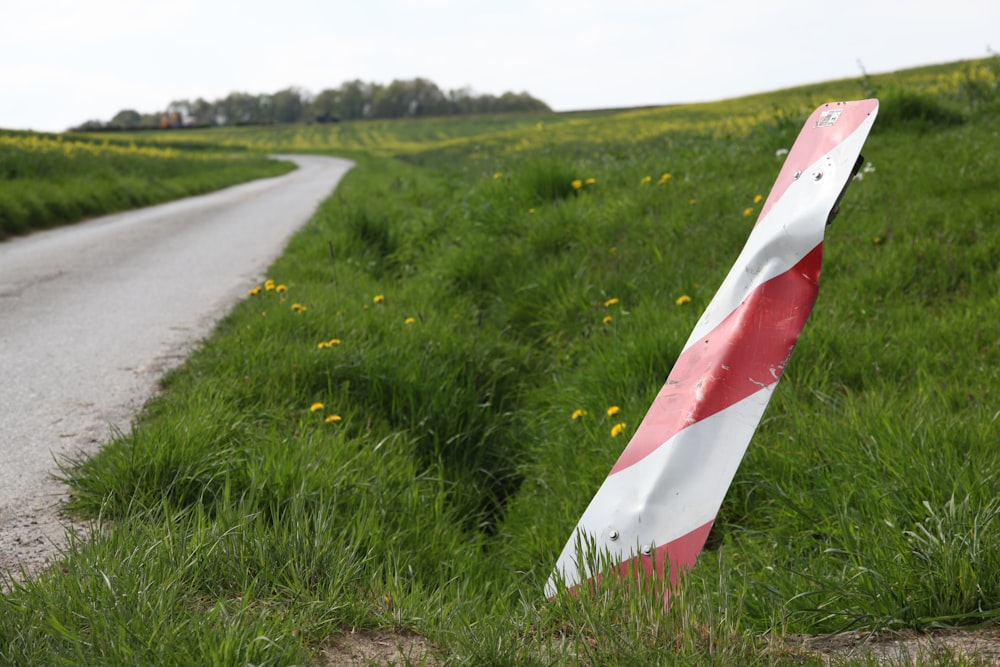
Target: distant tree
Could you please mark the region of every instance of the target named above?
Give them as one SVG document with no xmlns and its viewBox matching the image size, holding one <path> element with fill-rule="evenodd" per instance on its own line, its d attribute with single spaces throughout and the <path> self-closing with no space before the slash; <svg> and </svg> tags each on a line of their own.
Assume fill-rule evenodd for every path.
<svg viewBox="0 0 1000 667">
<path fill-rule="evenodd" d="M 340 91 L 335 89 L 327 89 L 322 91 L 311 100 L 308 106 L 308 115 L 309 119 L 321 122 L 329 122 L 333 120 L 337 120 L 341 119 L 338 106 Z"/>
<path fill-rule="evenodd" d="M 117 129 L 135 129 L 142 126 L 142 115 L 137 111 L 130 109 L 126 109 L 118 112 L 107 125 Z"/>
<path fill-rule="evenodd" d="M 274 107 L 274 99 L 272 95 L 264 94 L 256 95 L 257 109 L 256 115 L 246 122 L 251 124 L 262 123 L 272 124 L 276 122 Z"/>
<path fill-rule="evenodd" d="M 306 107 L 305 96 L 302 90 L 295 88 L 287 88 L 272 95 L 269 107 L 269 120 L 279 123 L 293 123 L 303 120 Z"/>
<path fill-rule="evenodd" d="M 108 125 L 102 121 L 93 119 L 84 122 L 78 126 L 71 128 L 71 131 L 79 131 L 83 132 L 88 131 L 97 131 L 108 128 Z"/>
<path fill-rule="evenodd" d="M 237 107 L 234 97 L 235 93 L 232 93 L 225 98 L 217 100 L 214 104 L 218 121 L 220 125 L 229 125 L 234 123 L 236 119 Z"/>
<path fill-rule="evenodd" d="M 412 98 L 408 106 L 410 115 L 419 116 L 427 116 L 444 115 L 449 112 L 446 96 L 437 85 L 427 79 L 417 78 L 410 82 Z"/>
<path fill-rule="evenodd" d="M 472 91 L 468 86 L 463 88 L 450 90 L 447 95 L 449 109 L 451 113 L 460 114 L 472 113 L 475 101 Z"/>
<path fill-rule="evenodd" d="M 222 119 L 222 124 L 235 125 L 258 123 L 265 121 L 265 113 L 262 108 L 260 96 L 251 95 L 243 92 L 233 92 L 215 104 Z"/>
<path fill-rule="evenodd" d="M 448 113 L 447 99 L 437 85 L 425 79 L 418 78 L 411 80 L 395 80 L 375 96 L 372 103 L 371 116 L 382 118 L 417 117 L 423 116 L 440 115 Z"/>
<path fill-rule="evenodd" d="M 210 103 L 199 97 L 189 107 L 190 121 L 196 125 L 201 126 L 209 126 L 217 124 L 217 112 L 214 104 Z"/>
<path fill-rule="evenodd" d="M 388 86 L 381 90 L 373 97 L 371 105 L 371 115 L 376 118 L 394 118 L 409 115 L 412 94 L 406 82 L 394 79 Z"/>
<path fill-rule="evenodd" d="M 381 90 L 381 85 L 365 83 L 360 80 L 355 80 L 343 83 L 338 90 L 337 105 L 337 115 L 343 119 L 361 119 L 370 115 L 374 96 Z"/>
<path fill-rule="evenodd" d="M 173 119 L 181 125 L 185 125 L 189 123 L 191 115 L 191 103 L 185 99 L 172 101 L 167 107 L 165 115 L 168 119 Z"/>
<path fill-rule="evenodd" d="M 505 92 L 499 97 L 497 111 L 502 112 L 547 111 L 551 111 L 547 104 L 533 97 L 525 91 L 518 94 L 511 92 Z"/>
<path fill-rule="evenodd" d="M 495 110 L 496 102 L 496 97 L 490 94 L 478 95 L 472 100 L 471 109 L 471 113 L 489 113 Z"/>
<path fill-rule="evenodd" d="M 343 82 L 337 89 L 326 89 L 314 97 L 304 89 L 292 87 L 270 94 L 255 95 L 244 92 L 233 92 L 224 98 L 209 102 L 202 98 L 194 100 L 174 100 L 163 112 L 141 115 L 133 110 L 122 110 L 108 124 L 90 120 L 85 126 L 92 129 L 98 126 L 119 128 L 229 125 L 272 123 L 292 123 L 316 120 L 417 117 L 456 114 L 540 111 L 551 111 L 548 105 L 526 93 L 505 92 L 498 97 L 490 94 L 476 95 L 467 87 L 444 92 L 432 81 L 421 77 L 410 80 L 395 80 L 387 86 L 355 80 Z"/>
</svg>

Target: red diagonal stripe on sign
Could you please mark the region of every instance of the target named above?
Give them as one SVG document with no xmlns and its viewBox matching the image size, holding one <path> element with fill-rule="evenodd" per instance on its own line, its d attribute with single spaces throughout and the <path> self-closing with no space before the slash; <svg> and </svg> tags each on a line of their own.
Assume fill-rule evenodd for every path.
<svg viewBox="0 0 1000 667">
<path fill-rule="evenodd" d="M 619 572 L 624 574 L 641 569 L 647 575 L 654 574 L 661 578 L 667 575 L 672 586 L 676 585 L 682 570 L 690 569 L 695 563 L 704 545 L 714 521 L 711 521 L 664 545 L 655 548 L 650 555 L 636 556 L 618 565 Z"/>
<path fill-rule="evenodd" d="M 656 547 L 650 554 L 633 556 L 618 565 L 612 572 L 622 576 L 635 576 L 641 573 L 647 576 L 654 575 L 658 578 L 667 578 L 671 586 L 676 585 L 682 572 L 693 567 L 706 541 L 714 521 L 710 521 L 702 525 L 664 545 Z M 604 576 L 597 573 L 594 577 L 598 586 L 603 582 Z M 569 587 L 570 594 L 575 595 L 581 583 Z"/>
<path fill-rule="evenodd" d="M 615 473 L 639 462 L 687 426 L 715 414 L 778 380 L 792 351 L 816 298 L 822 255 L 822 242 L 789 270 L 759 285 L 748 294 L 747 298 L 714 329 L 682 352 L 663 387 L 626 448 L 610 472 Z"/>
</svg>

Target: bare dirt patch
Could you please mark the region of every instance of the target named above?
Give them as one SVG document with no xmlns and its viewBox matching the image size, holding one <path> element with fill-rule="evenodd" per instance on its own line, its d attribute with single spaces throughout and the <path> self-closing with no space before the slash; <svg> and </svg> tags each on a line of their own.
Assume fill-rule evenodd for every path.
<svg viewBox="0 0 1000 667">
<path fill-rule="evenodd" d="M 877 635 L 861 632 L 855 632 L 832 635 L 792 635 L 784 638 L 785 644 L 807 656 L 820 657 L 823 664 L 833 666 L 852 663 L 857 660 L 870 661 L 875 664 L 899 666 L 927 664 L 942 660 L 953 660 L 960 664 L 987 666 L 1000 665 L 1000 625 L 983 629 L 969 630 L 942 630 L 921 634 L 912 631 Z M 358 665 L 441 665 L 438 651 L 428 640 L 413 634 L 384 632 L 380 633 L 351 631 L 321 651 L 319 664 L 325 667 L 342 667 Z"/>
<path fill-rule="evenodd" d="M 857 632 L 820 636 L 796 635 L 785 638 L 789 644 L 800 648 L 808 653 L 821 656 L 825 665 L 836 665 L 848 660 L 866 658 L 873 659 L 877 664 L 896 665 L 918 664 L 929 660 L 952 659 L 977 665 L 1000 665 L 1000 626 L 974 630 L 942 630 L 921 634 L 909 632 L 875 635 Z"/>
<path fill-rule="evenodd" d="M 343 667 L 361 665 L 439 665 L 434 648 L 428 640 L 417 635 L 402 633 L 376 633 L 351 631 L 337 639 L 337 643 L 323 648 L 320 654 L 320 664 L 326 667 Z"/>
</svg>

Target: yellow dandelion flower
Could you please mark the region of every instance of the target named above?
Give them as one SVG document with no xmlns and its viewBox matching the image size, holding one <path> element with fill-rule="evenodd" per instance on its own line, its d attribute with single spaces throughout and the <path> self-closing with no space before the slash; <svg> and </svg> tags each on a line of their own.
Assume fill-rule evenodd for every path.
<svg viewBox="0 0 1000 667">
<path fill-rule="evenodd" d="M 616 405 L 613 405 L 607 408 L 607 415 L 609 416 L 613 416 L 619 413 L 620 411 L 620 407 Z"/>
<path fill-rule="evenodd" d="M 297 303 L 293 303 L 290 309 L 297 313 L 301 313 L 306 311 L 307 307 L 301 304 Z"/>
<path fill-rule="evenodd" d="M 669 172 L 665 172 L 660 178 L 658 181 L 658 185 L 662 185 L 664 184 L 672 178 L 672 176 Z"/>
<path fill-rule="evenodd" d="M 331 414 L 326 417 L 324 421 L 328 423 L 334 423 L 342 421 L 342 419 L 339 415 Z"/>
<path fill-rule="evenodd" d="M 255 288 L 248 290 L 248 295 L 253 296 L 260 294 L 262 288 L 259 286 L 255 287 Z"/>
<path fill-rule="evenodd" d="M 697 201 L 697 200 L 693 198 L 689 200 L 689 204 L 691 205 L 695 205 Z"/>
<path fill-rule="evenodd" d="M 756 194 L 753 199 L 753 203 L 758 203 L 762 201 L 763 197 L 762 195 L 758 194 Z"/>
<path fill-rule="evenodd" d="M 278 293 L 283 293 L 287 291 L 287 286 L 283 284 L 280 284 L 275 287 L 275 291 Z"/>
<path fill-rule="evenodd" d="M 683 294 L 675 300 L 675 304 L 679 306 L 685 304 L 690 303 L 692 299 L 689 295 Z"/>
<path fill-rule="evenodd" d="M 576 190 L 578 190 L 583 186 L 583 182 L 579 179 L 576 179 L 571 182 L 572 187 Z"/>
<path fill-rule="evenodd" d="M 329 343 L 325 341 L 322 341 L 317 344 L 318 349 L 325 349 L 330 347 Z"/>
<path fill-rule="evenodd" d="M 604 306 L 606 307 L 610 307 L 611 306 L 619 303 L 619 299 L 617 298 L 610 298 L 604 302 Z"/>
<path fill-rule="evenodd" d="M 611 428 L 610 433 L 611 437 L 615 438 L 622 434 L 626 426 L 626 423 L 622 422 L 616 424 Z"/>
<path fill-rule="evenodd" d="M 502 172 L 498 171 L 493 174 L 493 179 L 496 180 L 501 179 L 503 176 Z"/>
<path fill-rule="evenodd" d="M 386 300 L 385 299 L 384 295 L 380 294 L 373 296 L 373 303 L 378 304 L 382 303 Z"/>
<path fill-rule="evenodd" d="M 328 347 L 333 347 L 341 344 L 341 340 L 337 338 L 333 338 L 328 341 L 327 342 Z"/>
<path fill-rule="evenodd" d="M 264 288 L 268 291 L 271 291 L 275 289 L 275 281 L 271 279 L 267 279 L 264 284 Z"/>
<path fill-rule="evenodd" d="M 744 209 L 743 214 L 746 217 L 752 215 L 754 209 L 752 207 L 748 207 Z"/>
<path fill-rule="evenodd" d="M 882 244 L 883 240 L 881 236 L 876 236 L 872 238 L 872 243 L 873 245 L 877 245 Z"/>
<path fill-rule="evenodd" d="M 585 182 L 585 184 L 589 185 L 593 185 L 597 182 L 595 178 L 587 178 Z"/>
<path fill-rule="evenodd" d="M 643 177 L 640 181 L 640 185 L 651 183 L 652 179 L 649 175 Z"/>
<path fill-rule="evenodd" d="M 612 322 L 613 321 L 613 317 L 609 315 L 606 315 L 602 320 L 603 324 L 608 324 Z"/>
<path fill-rule="evenodd" d="M 535 209 L 533 208 L 529 208 L 528 210 L 529 214 L 533 214 L 535 213 Z"/>
<path fill-rule="evenodd" d="M 583 409 L 577 409 L 572 412 L 571 419 L 576 420 L 580 419 L 587 414 Z"/>
<path fill-rule="evenodd" d="M 313 403 L 310 407 L 310 412 L 316 412 L 320 411 L 324 409 L 324 404 L 320 402 L 315 402 L 317 403 Z"/>
<path fill-rule="evenodd" d="M 413 316 L 405 318 L 404 323 L 405 324 L 410 325 L 408 324 L 412 324 L 417 321 L 416 320 Z"/>
</svg>

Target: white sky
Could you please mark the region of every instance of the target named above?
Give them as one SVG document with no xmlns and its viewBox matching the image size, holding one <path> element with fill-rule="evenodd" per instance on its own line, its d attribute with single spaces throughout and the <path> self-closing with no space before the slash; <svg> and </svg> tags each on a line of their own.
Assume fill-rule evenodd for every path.
<svg viewBox="0 0 1000 667">
<path fill-rule="evenodd" d="M 295 85 L 316 93 L 356 78 L 386 84 L 395 79 L 429 78 L 444 90 L 469 86 L 477 93 L 529 92 L 558 111 L 706 101 L 861 74 L 860 61 L 869 74 L 985 56 L 1000 49 L 1000 0 L 504 0 L 238 0 L 0 0 L 0 128 L 61 131 L 90 119 L 108 120 L 125 107 L 152 113 L 179 99 L 219 99 L 231 92 L 270 93 Z"/>
</svg>

